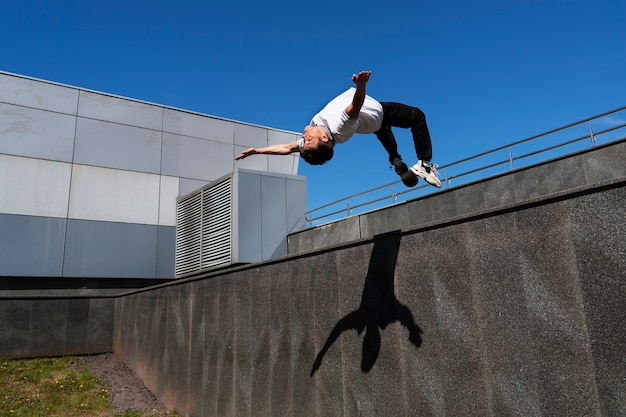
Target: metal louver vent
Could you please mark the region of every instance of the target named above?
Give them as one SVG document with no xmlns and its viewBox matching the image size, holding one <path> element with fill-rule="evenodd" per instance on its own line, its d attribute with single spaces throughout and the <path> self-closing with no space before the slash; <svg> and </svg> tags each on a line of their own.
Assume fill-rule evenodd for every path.
<svg viewBox="0 0 626 417">
<path fill-rule="evenodd" d="M 215 186 L 205 190 L 202 197 L 203 201 L 202 216 L 202 269 L 230 263 L 231 259 L 231 196 L 232 190 L 230 177 Z"/>
<path fill-rule="evenodd" d="M 202 206 L 201 194 L 197 194 L 178 203 L 177 210 L 176 244 L 175 261 L 175 275 L 179 276 L 199 270 L 201 266 L 201 242 L 202 238 L 200 217 Z"/>
<path fill-rule="evenodd" d="M 177 199 L 177 214 L 175 272 L 176 279 L 231 266 L 261 261 L 287 255 L 287 234 L 307 225 L 303 214 L 306 210 L 306 180 L 302 177 L 283 175 L 267 172 L 238 169 L 196 190 Z"/>
<path fill-rule="evenodd" d="M 177 277 L 217 266 L 231 264 L 232 255 L 231 237 L 232 221 L 232 210 L 231 206 L 232 190 L 232 179 L 230 177 L 208 188 L 200 190 L 196 193 L 179 201 L 177 207 L 177 215 L 175 273 Z"/>
</svg>

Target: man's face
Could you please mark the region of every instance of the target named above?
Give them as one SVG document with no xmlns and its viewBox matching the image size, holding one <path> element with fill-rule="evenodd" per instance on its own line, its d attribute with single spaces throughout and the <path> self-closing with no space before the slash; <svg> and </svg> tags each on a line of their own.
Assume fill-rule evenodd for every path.
<svg viewBox="0 0 626 417">
<path fill-rule="evenodd" d="M 326 142 L 328 139 L 323 129 L 313 126 L 306 126 L 303 133 L 304 143 L 304 149 L 306 150 L 313 149 L 317 148 L 318 144 L 322 141 Z"/>
</svg>

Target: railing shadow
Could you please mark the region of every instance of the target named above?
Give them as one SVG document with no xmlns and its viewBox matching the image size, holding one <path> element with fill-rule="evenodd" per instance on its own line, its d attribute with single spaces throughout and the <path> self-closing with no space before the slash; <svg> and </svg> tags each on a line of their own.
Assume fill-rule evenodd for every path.
<svg viewBox="0 0 626 417">
<path fill-rule="evenodd" d="M 408 338 L 415 348 L 420 348 L 422 341 L 422 331 L 416 323 L 410 310 L 407 306 L 400 303 L 395 294 L 394 287 L 395 268 L 400 244 L 401 236 L 397 231 L 375 237 L 361 300 L 359 307 L 339 320 L 332 330 L 323 347 L 315 359 L 310 376 L 314 375 L 320 367 L 326 353 L 343 332 L 354 329 L 359 335 L 365 330 L 362 349 L 361 369 L 363 373 L 369 372 L 374 365 L 379 355 L 381 346 L 381 336 L 379 330 L 384 330 L 389 324 L 400 322 L 409 332 Z"/>
</svg>

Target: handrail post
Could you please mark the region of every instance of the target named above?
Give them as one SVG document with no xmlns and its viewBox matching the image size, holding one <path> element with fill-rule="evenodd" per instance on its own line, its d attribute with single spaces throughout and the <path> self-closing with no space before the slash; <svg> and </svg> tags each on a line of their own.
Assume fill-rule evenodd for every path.
<svg viewBox="0 0 626 417">
<path fill-rule="evenodd" d="M 512 151 L 509 147 L 509 157 L 510 169 L 512 170 L 514 169 L 512 153 Z"/>
<path fill-rule="evenodd" d="M 351 212 L 350 203 L 348 199 L 347 204 L 347 213 L 349 217 L 351 214 Z"/>
<path fill-rule="evenodd" d="M 595 136 L 592 129 L 591 122 L 590 120 L 588 123 L 588 124 L 590 135 L 591 142 L 591 146 L 594 147 L 595 145 L 596 139 L 595 141 Z"/>
</svg>

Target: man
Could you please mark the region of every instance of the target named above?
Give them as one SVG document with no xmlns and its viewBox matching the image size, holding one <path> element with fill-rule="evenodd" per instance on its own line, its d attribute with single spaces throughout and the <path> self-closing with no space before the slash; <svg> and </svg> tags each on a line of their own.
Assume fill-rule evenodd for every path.
<svg viewBox="0 0 626 417">
<path fill-rule="evenodd" d="M 389 155 L 389 161 L 406 186 L 412 187 L 417 184 L 419 176 L 434 186 L 440 188 L 441 184 L 435 166 L 431 164 L 432 145 L 424 113 L 418 108 L 392 102 L 379 102 L 366 94 L 366 85 L 371 75 L 371 71 L 363 71 L 351 77 L 356 86 L 349 89 L 331 101 L 311 120 L 310 125 L 305 127 L 302 138 L 292 143 L 275 145 L 261 148 L 249 148 L 233 159 L 239 160 L 254 154 L 287 155 L 298 152 L 305 161 L 313 165 L 320 165 L 333 158 L 334 146 L 338 143 L 344 143 L 355 133 L 367 134 L 374 133 Z M 410 128 L 418 160 L 416 164 L 409 168 L 402 160 L 398 152 L 398 147 L 391 127 Z"/>
</svg>

